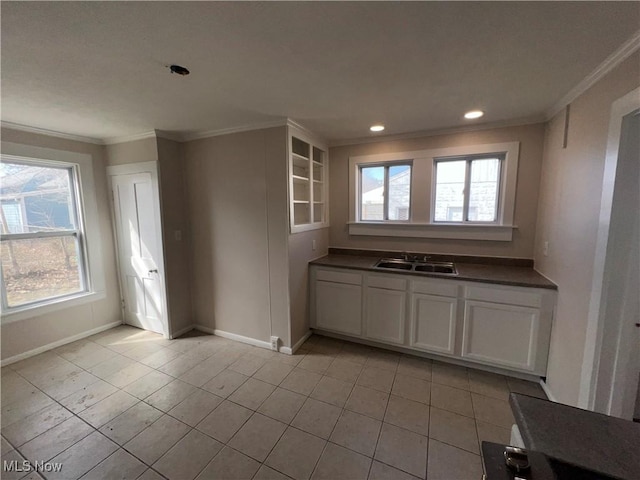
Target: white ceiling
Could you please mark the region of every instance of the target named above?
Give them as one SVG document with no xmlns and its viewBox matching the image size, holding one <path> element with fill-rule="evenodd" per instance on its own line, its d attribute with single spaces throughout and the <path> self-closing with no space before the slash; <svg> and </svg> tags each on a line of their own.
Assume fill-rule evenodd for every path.
<svg viewBox="0 0 640 480">
<path fill-rule="evenodd" d="M 486 116 L 475 123 L 538 119 L 640 28 L 640 3 L 634 2 L 157 2 L 2 2 L 1 39 L 2 121 L 95 138 L 130 136 L 156 129 L 181 134 L 264 124 L 289 117 L 335 143 L 369 135 L 368 126 L 379 121 L 387 126 L 386 134 L 435 130 L 469 124 L 461 116 L 467 109 L 485 109 Z M 188 77 L 170 74 L 166 66 L 175 62 L 192 70 Z"/>
</svg>

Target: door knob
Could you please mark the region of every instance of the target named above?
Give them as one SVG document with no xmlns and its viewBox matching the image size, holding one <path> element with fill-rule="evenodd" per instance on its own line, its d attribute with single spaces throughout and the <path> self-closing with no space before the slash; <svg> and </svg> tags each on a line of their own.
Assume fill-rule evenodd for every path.
<svg viewBox="0 0 640 480">
<path fill-rule="evenodd" d="M 149 270 L 148 273 L 150 274 L 154 273 L 158 273 L 158 270 L 156 269 L 151 269 L 153 270 Z"/>
</svg>

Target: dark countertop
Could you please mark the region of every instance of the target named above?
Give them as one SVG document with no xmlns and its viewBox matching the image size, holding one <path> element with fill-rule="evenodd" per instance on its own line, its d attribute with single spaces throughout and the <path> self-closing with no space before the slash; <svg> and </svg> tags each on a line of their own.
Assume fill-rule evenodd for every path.
<svg viewBox="0 0 640 480">
<path fill-rule="evenodd" d="M 640 424 L 625 420 L 520 394 L 510 394 L 510 404 L 526 448 L 542 452 L 548 456 L 570 464 L 577 465 L 605 475 L 628 480 L 640 478 Z"/>
<path fill-rule="evenodd" d="M 345 268 L 379 272 L 391 273 L 421 277 L 427 277 L 465 281 L 482 282 L 506 285 L 541 288 L 557 290 L 556 285 L 530 267 L 503 265 L 466 263 L 453 260 L 459 275 L 454 276 L 446 275 L 402 271 L 374 268 L 375 263 L 382 257 L 367 255 L 354 255 L 330 254 L 310 262 L 311 265 L 319 265 L 340 268 Z"/>
</svg>

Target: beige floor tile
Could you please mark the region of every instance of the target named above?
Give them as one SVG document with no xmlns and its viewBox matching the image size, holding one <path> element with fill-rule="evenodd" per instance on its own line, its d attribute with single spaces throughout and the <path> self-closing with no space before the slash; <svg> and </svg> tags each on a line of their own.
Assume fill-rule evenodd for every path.
<svg viewBox="0 0 640 480">
<path fill-rule="evenodd" d="M 3 437 L 1 437 L 1 456 L 3 456 L 10 452 L 10 451 L 14 450 L 14 447 Z"/>
<path fill-rule="evenodd" d="M 371 457 L 373 456 L 378 438 L 382 422 L 344 409 L 330 437 L 330 441 L 337 444 Z"/>
<path fill-rule="evenodd" d="M 432 367 L 432 382 L 435 383 L 442 384 L 466 390 L 469 390 L 469 385 L 467 369 L 456 365 L 445 364 L 440 362 L 433 362 Z"/>
<path fill-rule="evenodd" d="M 119 388 L 123 388 L 133 382 L 154 371 L 149 367 L 137 362 L 136 362 L 103 379 L 113 385 Z"/>
<path fill-rule="evenodd" d="M 384 419 L 385 422 L 410 430 L 421 435 L 428 436 L 429 432 L 429 406 L 422 403 L 396 396 L 392 394 L 389 400 Z"/>
<path fill-rule="evenodd" d="M 96 343 L 89 341 L 81 341 L 56 349 L 58 355 L 84 369 L 88 369 L 117 355 L 115 352 Z"/>
<path fill-rule="evenodd" d="M 259 469 L 260 463 L 247 456 L 228 447 L 225 447 L 206 467 L 197 478 L 200 480 L 222 479 L 229 480 L 251 480 Z"/>
<path fill-rule="evenodd" d="M 345 360 L 339 357 L 334 360 L 325 373 L 325 375 L 350 383 L 355 383 L 363 367 L 361 364 L 356 363 Z"/>
<path fill-rule="evenodd" d="M 197 429 L 226 444 L 233 436 L 251 416 L 253 412 L 246 408 L 226 400 L 225 400 L 196 426 Z"/>
<path fill-rule="evenodd" d="M 263 463 L 264 461 L 287 427 L 287 425 L 283 423 L 260 414 L 256 412 L 241 428 L 228 443 L 229 446 Z"/>
<path fill-rule="evenodd" d="M 58 404 L 52 404 L 39 411 L 32 414 L 16 422 L 2 430 L 2 435 L 15 447 L 19 447 L 28 441 L 33 439 L 43 433 L 61 423 L 71 417 L 72 413 Z"/>
<path fill-rule="evenodd" d="M 124 391 L 142 400 L 155 392 L 164 386 L 172 382 L 175 378 L 158 371 L 154 370 L 146 375 L 134 381 L 123 388 Z"/>
<path fill-rule="evenodd" d="M 165 480 L 165 478 L 158 473 L 153 470 L 153 469 L 149 468 L 139 477 L 135 480 Z"/>
<path fill-rule="evenodd" d="M 7 367 L 2 368 L 1 385 L 1 401 L 2 405 L 7 405 L 14 404 L 39 392 L 38 389 L 33 385 L 17 373 L 11 370 Z"/>
<path fill-rule="evenodd" d="M 146 398 L 145 402 L 165 412 L 169 411 L 197 390 L 196 387 L 179 380 L 174 380 L 174 381 L 157 390 L 157 391 Z"/>
<path fill-rule="evenodd" d="M 353 384 L 327 376 L 323 376 L 323 377 L 316 386 L 310 396 L 316 399 L 342 408 L 345 404 L 353 388 Z"/>
<path fill-rule="evenodd" d="M 2 429 L 54 403 L 52 399 L 34 387 L 32 393 L 25 397 L 10 404 L 2 403 L 1 413 L 0 417 L 1 419 Z"/>
<path fill-rule="evenodd" d="M 510 429 L 515 422 L 515 421 L 508 402 L 473 393 L 472 394 L 472 401 L 476 420 L 482 421 L 506 428 Z"/>
<path fill-rule="evenodd" d="M 294 367 L 298 365 L 302 360 L 306 354 L 299 351 L 291 355 L 287 354 L 278 354 L 273 360 L 290 365 Z"/>
<path fill-rule="evenodd" d="M 94 432 L 89 435 L 55 457 L 50 461 L 53 463 L 61 463 L 63 466 L 59 472 L 47 474 L 47 479 L 57 480 L 55 479 L 65 480 L 78 478 L 93 468 L 118 449 L 117 445 L 107 438 L 98 432 Z"/>
<path fill-rule="evenodd" d="M 511 433 L 510 429 L 505 428 L 480 421 L 476 421 L 476 425 L 478 434 L 479 442 L 486 441 L 505 445 L 509 445 Z"/>
<path fill-rule="evenodd" d="M 290 477 L 287 476 L 263 464 L 255 475 L 252 480 L 290 480 Z"/>
<path fill-rule="evenodd" d="M 74 364 L 63 359 L 59 359 L 64 363 L 55 362 L 51 365 L 44 365 L 40 368 L 29 373 L 20 372 L 27 380 L 40 389 L 55 385 L 60 382 L 61 382 L 70 375 L 82 373 L 84 370 Z"/>
<path fill-rule="evenodd" d="M 389 393 L 391 392 L 395 374 L 391 371 L 378 368 L 367 367 L 365 366 L 360 375 L 356 383 L 358 385 Z"/>
<path fill-rule="evenodd" d="M 429 437 L 448 444 L 468 451 L 475 454 L 480 454 L 477 432 L 474 419 L 436 408 L 432 408 L 429 432 Z"/>
<path fill-rule="evenodd" d="M 385 352 L 380 350 L 375 352 L 369 356 L 367 360 L 365 365 L 370 368 L 376 368 L 390 371 L 396 373 L 399 364 L 400 354 L 392 353 Z"/>
<path fill-rule="evenodd" d="M 97 403 L 77 414 L 84 420 L 95 428 L 99 428 L 136 404 L 139 400 L 126 392 L 118 391 Z"/>
<path fill-rule="evenodd" d="M 432 364 L 431 360 L 424 359 L 409 355 L 403 355 L 399 361 L 397 372 L 399 374 L 405 375 L 429 381 L 431 380 L 432 372 Z"/>
<path fill-rule="evenodd" d="M 152 424 L 164 413 L 143 402 L 140 402 L 135 405 L 112 420 L 100 428 L 100 432 L 118 444 L 123 445 Z"/>
<path fill-rule="evenodd" d="M 431 388 L 431 405 L 442 409 L 450 411 L 473 418 L 474 415 L 470 392 L 440 384 L 432 383 Z"/>
<path fill-rule="evenodd" d="M 418 477 L 425 478 L 426 471 L 428 438 L 410 431 L 385 423 L 382 428 L 375 454 L 375 459 Z"/>
<path fill-rule="evenodd" d="M 378 461 L 374 460 L 371 467 L 370 472 L 368 479 L 371 480 L 415 480 L 419 477 L 414 477 L 414 476 Z"/>
<path fill-rule="evenodd" d="M 153 354 L 168 348 L 164 347 L 164 346 L 152 343 L 145 343 L 128 350 L 122 354 L 138 362 L 139 362 Z"/>
<path fill-rule="evenodd" d="M 328 439 L 341 413 L 341 409 L 335 406 L 310 398 L 308 398 L 292 422 L 291 425 L 304 431 L 323 438 Z"/>
<path fill-rule="evenodd" d="M 85 371 L 79 371 L 71 374 L 62 379 L 50 384 L 40 386 L 41 390 L 51 397 L 56 400 L 60 400 L 100 380 L 99 378 Z"/>
<path fill-rule="evenodd" d="M 358 364 L 363 365 L 365 364 L 371 351 L 371 349 L 362 345 L 346 343 L 340 353 L 336 356 L 342 360 L 343 360 Z"/>
<path fill-rule="evenodd" d="M 293 369 L 294 367 L 275 360 L 272 360 L 263 365 L 253 376 L 253 378 L 275 385 L 279 385 Z"/>
<path fill-rule="evenodd" d="M 227 398 L 230 400 L 252 410 L 257 410 L 264 401 L 269 397 L 276 387 L 272 385 L 253 378 L 250 378 L 232 394 Z"/>
<path fill-rule="evenodd" d="M 190 431 L 190 427 L 167 415 L 164 415 L 155 422 L 125 444 L 125 449 L 144 462 L 149 465 L 153 464 L 184 436 Z"/>
<path fill-rule="evenodd" d="M 306 398 L 303 395 L 278 387 L 262 404 L 257 411 L 269 417 L 281 421 L 289 425 L 304 403 Z"/>
<path fill-rule="evenodd" d="M 169 348 L 165 348 L 161 350 L 151 354 L 146 357 L 141 359 L 140 362 L 141 363 L 155 369 L 159 368 L 182 355 L 182 353 Z"/>
<path fill-rule="evenodd" d="M 66 449 L 90 434 L 95 430 L 77 417 L 74 416 L 57 425 L 21 446 L 20 453 L 32 462 L 43 462 L 51 459 Z"/>
<path fill-rule="evenodd" d="M 23 456 L 16 450 L 12 450 L 5 455 L 3 455 L 1 460 L 3 467 L 7 464 L 9 465 L 14 464 L 20 466 L 22 466 L 25 460 Z M 11 471 L 7 468 L 3 468 L 2 475 L 2 480 L 18 480 L 24 478 L 25 472 L 20 469 L 16 469 Z"/>
<path fill-rule="evenodd" d="M 509 393 L 510 393 L 506 378 L 503 376 L 477 370 L 470 369 L 468 370 L 470 391 L 501 400 L 508 401 Z"/>
<path fill-rule="evenodd" d="M 246 381 L 249 377 L 246 376 L 231 370 L 226 369 L 217 375 L 203 386 L 202 388 L 214 394 L 223 398 L 227 398 L 231 394 Z"/>
<path fill-rule="evenodd" d="M 197 389 L 196 391 L 168 412 L 168 414 L 192 427 L 194 427 L 221 403 L 223 399 L 203 390 Z"/>
<path fill-rule="evenodd" d="M 196 387 L 201 387 L 212 379 L 226 368 L 226 366 L 218 361 L 214 358 L 208 358 L 191 369 L 179 376 L 179 379 Z"/>
<path fill-rule="evenodd" d="M 392 390 L 392 394 L 400 396 L 408 399 L 427 404 L 430 403 L 431 382 L 420 379 L 399 374 L 397 374 L 395 378 Z"/>
<path fill-rule="evenodd" d="M 524 380 L 513 378 L 508 378 L 507 381 L 510 391 L 514 393 L 519 393 L 547 400 L 547 397 L 539 383 L 532 382 Z"/>
<path fill-rule="evenodd" d="M 80 480 L 102 480 L 107 479 L 130 480 L 138 479 L 143 472 L 147 469 L 146 465 L 124 450 L 119 449 L 84 475 Z"/>
<path fill-rule="evenodd" d="M 228 367 L 229 369 L 241 374 L 248 376 L 252 376 L 266 363 L 266 359 L 250 354 L 246 354 Z"/>
<path fill-rule="evenodd" d="M 41 374 L 51 369 L 54 369 L 60 367 L 69 367 L 78 368 L 75 365 L 52 352 L 46 352 L 13 364 L 10 366 L 12 370 L 18 373 L 27 380 L 41 376 Z M 8 386 L 4 384 L 5 380 L 5 374 L 3 370 L 3 392 Z M 15 376 L 24 381 L 19 375 Z M 4 394 L 2 400 L 5 401 Z"/>
<path fill-rule="evenodd" d="M 115 393 L 118 389 L 112 385 L 100 379 L 99 381 L 88 386 L 59 401 L 60 404 L 77 414 Z"/>
<path fill-rule="evenodd" d="M 135 361 L 127 357 L 119 354 L 94 366 L 87 371 L 104 380 L 114 375 L 118 372 L 136 363 Z"/>
<path fill-rule="evenodd" d="M 428 480 L 450 480 L 454 478 L 461 479 L 481 479 L 483 472 L 480 456 L 468 452 L 440 442 L 431 438 L 429 441 L 428 466 Z"/>
<path fill-rule="evenodd" d="M 321 374 L 324 374 L 334 360 L 335 356 L 314 352 L 309 352 L 298 365 L 298 369 L 299 368 Z"/>
<path fill-rule="evenodd" d="M 260 357 L 266 360 L 271 360 L 278 356 L 279 353 L 270 349 L 268 349 L 256 346 L 251 346 L 249 353 L 252 355 Z"/>
<path fill-rule="evenodd" d="M 175 445 L 154 464 L 153 468 L 166 477 L 171 480 L 190 480 L 196 477 L 218 453 L 224 446 L 224 445 L 196 430 L 192 430 Z"/>
<path fill-rule="evenodd" d="M 201 355 L 195 354 L 189 350 L 188 352 L 166 363 L 157 369 L 160 371 L 176 378 L 193 368 L 204 360 Z"/>
<path fill-rule="evenodd" d="M 367 480 L 371 462 L 370 458 L 329 442 L 320 458 L 312 476 L 312 480 L 334 480 L 340 478 L 354 480 Z"/>
<path fill-rule="evenodd" d="M 280 439 L 267 459 L 265 464 L 297 480 L 306 480 L 310 477 L 317 462 L 323 451 L 326 441 L 302 431 L 289 427 Z"/>
<path fill-rule="evenodd" d="M 299 368 L 295 368 L 285 379 L 280 385 L 280 387 L 290 390 L 303 395 L 309 395 L 323 376 L 319 374 Z"/>
<path fill-rule="evenodd" d="M 358 413 L 380 420 L 383 420 L 389 397 L 389 394 L 384 392 L 356 385 L 352 391 L 350 396 L 345 406 L 346 409 Z"/>
</svg>

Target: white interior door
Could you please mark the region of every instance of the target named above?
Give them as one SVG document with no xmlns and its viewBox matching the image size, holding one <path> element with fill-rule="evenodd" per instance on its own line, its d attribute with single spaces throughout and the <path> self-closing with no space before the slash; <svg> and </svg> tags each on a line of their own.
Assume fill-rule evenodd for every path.
<svg viewBox="0 0 640 480">
<path fill-rule="evenodd" d="M 124 319 L 127 324 L 159 333 L 165 334 L 164 291 L 162 273 L 162 250 L 158 223 L 156 219 L 157 197 L 154 193 L 155 183 L 150 172 L 116 175 L 111 176 L 114 205 L 114 213 L 117 233 L 121 288 L 124 304 Z"/>
</svg>

